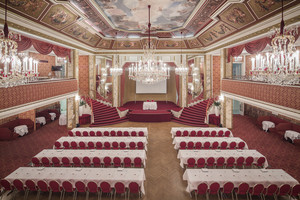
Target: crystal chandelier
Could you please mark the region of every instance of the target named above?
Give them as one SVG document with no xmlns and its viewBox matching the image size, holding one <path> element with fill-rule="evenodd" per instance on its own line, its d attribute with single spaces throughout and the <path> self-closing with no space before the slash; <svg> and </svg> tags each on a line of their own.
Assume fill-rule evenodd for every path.
<svg viewBox="0 0 300 200">
<path fill-rule="evenodd" d="M 181 76 L 185 76 L 187 75 L 189 70 L 188 67 L 185 66 L 185 64 L 183 64 L 183 60 L 182 47 L 182 42 L 183 44 L 182 37 L 182 31 L 181 33 L 181 62 L 180 66 L 175 68 L 175 72 L 176 74 Z"/>
<path fill-rule="evenodd" d="M 252 61 L 251 79 L 255 81 L 261 81 L 276 85 L 295 85 L 300 83 L 300 74 L 299 55 L 299 51 L 296 51 L 295 44 L 295 39 L 294 35 L 298 33 L 298 27 L 293 27 L 288 29 L 284 29 L 283 10 L 283 0 L 282 3 L 282 20 L 280 25 L 280 29 L 276 29 L 271 42 L 273 52 L 269 53 L 269 52 L 264 55 L 258 55 L 254 58 L 252 58 L 251 63 Z"/>
<path fill-rule="evenodd" d="M 144 53 L 142 59 L 138 62 L 134 64 L 132 64 L 129 68 L 129 76 L 128 74 L 129 79 L 136 81 L 142 82 L 144 84 L 154 84 L 156 83 L 170 78 L 170 68 L 164 63 L 160 60 L 159 61 L 157 57 L 155 54 L 156 47 L 155 46 L 150 39 L 150 31 L 151 27 L 150 18 L 150 10 L 151 6 L 149 4 L 148 6 L 149 15 L 148 32 L 148 43 L 143 44 L 143 49 Z"/>
<path fill-rule="evenodd" d="M 118 47 L 117 32 L 116 33 L 116 53 L 114 65 L 111 69 L 110 67 L 110 71 L 111 75 L 115 76 L 119 76 L 122 75 L 123 71 L 123 70 L 119 63 Z"/>
</svg>

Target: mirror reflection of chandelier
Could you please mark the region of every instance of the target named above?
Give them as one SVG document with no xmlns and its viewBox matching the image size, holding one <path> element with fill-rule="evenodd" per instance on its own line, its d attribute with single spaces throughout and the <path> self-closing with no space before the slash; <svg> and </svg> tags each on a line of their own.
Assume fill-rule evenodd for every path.
<svg viewBox="0 0 300 200">
<path fill-rule="evenodd" d="M 255 58 L 252 58 L 252 62 L 251 79 L 255 81 L 261 81 L 276 85 L 295 85 L 300 83 L 300 74 L 299 55 L 299 51 L 296 51 L 295 44 L 295 34 L 298 34 L 298 27 L 293 27 L 288 29 L 284 29 L 283 10 L 283 0 L 282 1 L 282 20 L 280 25 L 280 29 L 275 29 L 274 37 L 271 42 L 273 52 L 262 55 L 258 54 Z"/>
<path fill-rule="evenodd" d="M 150 18 L 150 10 L 151 6 L 149 4 L 148 6 L 149 13 L 148 34 L 148 44 L 146 43 L 144 44 L 143 49 L 144 53 L 141 60 L 137 63 L 133 64 L 129 67 L 129 73 L 128 77 L 132 80 L 141 82 L 145 84 L 153 84 L 170 78 L 170 68 L 164 63 L 160 60 L 159 61 L 157 57 L 155 54 L 156 47 L 155 46 L 150 39 L 150 31 L 151 27 Z"/>
</svg>

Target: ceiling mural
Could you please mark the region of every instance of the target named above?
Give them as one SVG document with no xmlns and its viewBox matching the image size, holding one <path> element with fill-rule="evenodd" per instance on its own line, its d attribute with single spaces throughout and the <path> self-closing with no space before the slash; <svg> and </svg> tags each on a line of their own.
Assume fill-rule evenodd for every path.
<svg viewBox="0 0 300 200">
<path fill-rule="evenodd" d="M 188 44 L 190 48 L 198 48 L 204 46 L 197 40 L 199 39 L 195 39 L 191 40 L 187 40 Z"/>
<path fill-rule="evenodd" d="M 96 46 L 99 48 L 106 49 L 110 49 L 111 48 L 112 40 L 108 40 L 102 39 L 98 45 Z"/>
<path fill-rule="evenodd" d="M 112 48 L 116 49 L 115 48 L 117 47 L 119 49 L 138 49 L 142 48 L 140 40 L 134 41 L 130 41 L 127 40 L 123 41 L 117 41 L 117 44 L 115 41 Z"/>
<path fill-rule="evenodd" d="M 198 4 L 199 0 L 163 0 L 159 1 L 155 0 L 145 0 L 131 1 L 119 0 L 111 1 L 95 0 L 95 1 L 114 25 L 116 27 L 128 31 L 143 31 L 147 30 L 148 18 L 148 5 L 151 5 L 151 23 L 154 30 L 163 31 L 169 31 L 177 28 L 182 26 L 186 21 L 193 11 L 197 4 Z"/>
<path fill-rule="evenodd" d="M 174 49 L 187 48 L 186 44 L 182 41 L 166 40 L 159 40 L 157 44 L 157 48 L 166 49 L 170 49 L 170 48 Z"/>
<path fill-rule="evenodd" d="M 221 20 L 225 22 L 238 29 L 243 27 L 256 20 L 254 18 L 252 15 L 249 11 L 247 7 L 243 4 L 241 3 L 237 3 L 239 4 L 233 4 L 227 9 L 222 13 L 220 15 Z"/>
<path fill-rule="evenodd" d="M 51 7 L 41 21 L 52 27 L 56 29 L 61 29 L 67 26 L 76 21 L 77 17 L 77 15 L 76 15 L 71 12 L 66 8 L 62 5 L 58 4 Z"/>
<path fill-rule="evenodd" d="M 44 0 L 33 0 L 35 1 L 29 0 L 8 0 L 8 6 L 16 10 L 34 18 L 37 19 L 48 5 L 50 3 L 48 3 Z M 5 4 L 5 0 L 0 0 L 1 3 Z"/>
</svg>

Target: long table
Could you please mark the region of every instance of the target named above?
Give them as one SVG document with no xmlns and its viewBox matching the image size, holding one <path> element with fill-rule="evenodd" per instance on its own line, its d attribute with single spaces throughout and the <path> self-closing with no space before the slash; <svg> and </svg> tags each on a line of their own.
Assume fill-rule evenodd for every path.
<svg viewBox="0 0 300 200">
<path fill-rule="evenodd" d="M 236 188 L 237 187 L 244 182 L 248 183 L 251 188 L 256 184 L 263 184 L 265 188 L 270 184 L 275 184 L 280 187 L 283 184 L 288 184 L 292 186 L 298 184 L 298 181 L 291 176 L 282 169 L 208 169 L 204 168 L 202 169 L 188 169 L 184 172 L 183 176 L 183 180 L 187 180 L 188 185 L 186 189 L 187 192 L 191 192 L 197 189 L 198 185 L 204 182 L 209 185 L 214 182 L 218 182 L 221 188 L 227 182 L 232 182 Z"/>
<path fill-rule="evenodd" d="M 174 148 L 177 149 L 179 149 L 180 145 L 181 144 L 179 143 L 183 141 L 187 143 L 190 141 L 195 142 L 193 143 L 200 142 L 202 143 L 202 145 L 206 142 L 210 142 L 210 144 L 211 146 L 213 142 L 219 142 L 219 148 L 221 144 L 224 140 L 225 141 L 228 143 L 228 147 L 231 142 L 236 142 L 237 144 L 240 142 L 245 142 L 245 146 L 244 149 L 248 149 L 248 147 L 245 141 L 238 137 L 175 137 L 173 140 L 173 144 L 175 144 Z"/>
<path fill-rule="evenodd" d="M 122 131 L 123 134 L 126 130 L 127 132 L 128 130 L 129 134 L 134 131 L 138 134 L 139 131 L 143 131 L 145 136 L 147 137 L 148 135 L 148 131 L 147 127 L 119 127 L 101 128 L 94 128 L 86 127 L 84 128 L 74 128 L 71 130 L 75 135 L 76 131 L 82 132 L 81 133 L 81 134 L 85 131 L 87 131 L 89 133 L 90 131 L 94 131 L 96 133 L 98 131 L 102 132 L 102 136 L 105 130 L 109 132 L 114 131 L 117 133 L 118 131 Z"/>
<path fill-rule="evenodd" d="M 104 157 L 108 156 L 109 157 L 113 159 L 114 157 L 118 157 L 121 159 L 122 163 L 125 157 L 129 157 L 132 161 L 133 163 L 134 158 L 139 157 L 141 158 L 144 165 L 145 167 L 146 163 L 146 151 L 144 150 L 100 150 L 90 149 L 82 150 L 78 149 L 74 150 L 70 149 L 45 149 L 33 157 L 39 158 L 40 162 L 43 157 L 46 157 L 51 160 L 54 157 L 56 157 L 61 161 L 63 157 L 68 157 L 71 161 L 73 157 L 78 157 L 82 163 L 83 156 L 84 157 L 89 157 L 92 161 L 92 158 L 96 157 L 100 158 L 101 162 L 103 162 Z"/>
<path fill-rule="evenodd" d="M 171 130 L 172 137 L 173 139 L 176 135 L 176 132 L 179 131 L 181 131 L 183 134 L 183 131 L 188 131 L 189 135 L 192 131 L 196 131 L 197 134 L 198 131 L 202 131 L 204 135 L 205 130 L 206 131 L 209 131 L 211 133 L 212 131 L 216 131 L 218 134 L 218 131 L 223 131 L 224 134 L 226 131 L 230 131 L 230 133 L 229 137 L 233 137 L 233 135 L 231 131 L 229 129 L 225 128 L 211 128 L 195 127 L 172 127 Z"/>
<path fill-rule="evenodd" d="M 234 157 L 236 161 L 237 157 L 242 157 L 246 158 L 250 156 L 254 157 L 254 162 L 255 162 L 261 157 L 266 157 L 262 155 L 262 154 L 255 150 L 239 150 L 241 149 L 233 150 L 225 150 L 221 149 L 213 150 L 208 150 L 203 149 L 199 150 L 179 150 L 177 157 L 180 161 L 180 166 L 183 168 L 189 158 L 193 158 L 197 161 L 199 158 L 203 158 L 206 160 L 210 157 L 214 157 L 216 161 L 218 157 L 224 157 L 226 161 L 229 157 Z M 266 159 L 263 167 L 266 168 L 268 167 L 268 163 Z"/>
<path fill-rule="evenodd" d="M 137 144 L 138 142 L 142 142 L 144 145 L 145 150 L 147 150 L 147 138 L 145 137 L 62 137 L 57 140 L 62 146 L 65 141 L 70 143 L 73 141 L 79 144 L 80 141 L 84 142 L 87 147 L 88 142 L 93 142 L 95 146 L 96 144 L 96 142 L 102 142 L 103 145 L 104 143 L 105 142 L 109 142 L 111 145 L 112 143 L 113 142 L 119 142 L 117 143 L 124 142 L 126 145 L 126 147 L 129 147 L 129 143 L 131 142 L 135 142 Z M 55 149 L 55 146 L 54 147 Z"/>
<path fill-rule="evenodd" d="M 137 182 L 141 188 L 142 193 L 145 194 L 144 186 L 144 182 L 146 179 L 145 174 L 143 168 L 75 168 L 53 167 L 20 167 L 5 178 L 7 180 L 11 183 L 16 179 L 18 179 L 24 182 L 27 180 L 33 180 L 36 184 L 40 179 L 48 183 L 53 180 L 57 181 L 61 186 L 63 181 L 70 181 L 74 188 L 77 181 L 82 181 L 86 184 L 91 181 L 93 181 L 99 186 L 101 182 L 105 181 L 109 183 L 113 187 L 116 182 L 122 182 L 127 188 L 130 182 Z"/>
</svg>

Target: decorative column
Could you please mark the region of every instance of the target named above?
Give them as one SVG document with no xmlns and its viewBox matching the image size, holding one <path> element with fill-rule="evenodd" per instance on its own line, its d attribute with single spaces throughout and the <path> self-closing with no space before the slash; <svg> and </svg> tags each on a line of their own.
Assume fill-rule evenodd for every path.
<svg viewBox="0 0 300 200">
<path fill-rule="evenodd" d="M 75 97 L 72 97 L 67 99 L 67 128 L 70 129 L 74 128 L 76 126 L 75 113 Z"/>
<path fill-rule="evenodd" d="M 120 77 L 119 77 L 123 72 L 123 70 L 121 66 L 119 66 L 118 54 L 113 56 L 112 64 L 112 68 L 110 70 L 111 76 L 112 74 L 112 78 L 113 96 L 113 106 L 116 107 L 120 106 Z"/>
<path fill-rule="evenodd" d="M 233 108 L 233 100 L 227 97 L 224 97 L 224 101 L 222 102 L 221 103 L 221 109 L 222 107 L 221 116 L 221 124 L 224 126 L 222 127 L 231 128 L 233 127 L 233 116 L 232 112 Z"/>
<path fill-rule="evenodd" d="M 179 86 L 180 93 L 179 102 L 181 107 L 186 107 L 187 105 L 187 86 L 188 88 L 187 79 L 188 72 L 187 61 L 187 55 L 183 56 L 182 57 L 182 65 L 181 65 L 175 69 L 176 74 L 179 75 L 180 75 L 180 88 Z"/>
<path fill-rule="evenodd" d="M 208 98 L 212 97 L 212 90 L 211 75 L 212 61 L 211 63 L 212 57 L 212 55 L 206 54 L 204 57 L 204 88 L 204 99 L 208 99 Z"/>
<path fill-rule="evenodd" d="M 93 99 L 97 98 L 96 97 L 96 66 L 95 68 L 96 59 L 95 55 L 89 55 L 89 96 Z"/>
<path fill-rule="evenodd" d="M 222 49 L 222 53 L 223 53 L 225 58 L 224 59 L 225 64 L 224 65 L 225 69 L 224 67 L 223 77 L 224 76 L 223 78 L 227 78 L 231 79 L 232 77 L 232 57 L 229 63 L 226 62 L 227 60 L 228 49 L 224 49 L 223 51 Z"/>
</svg>

